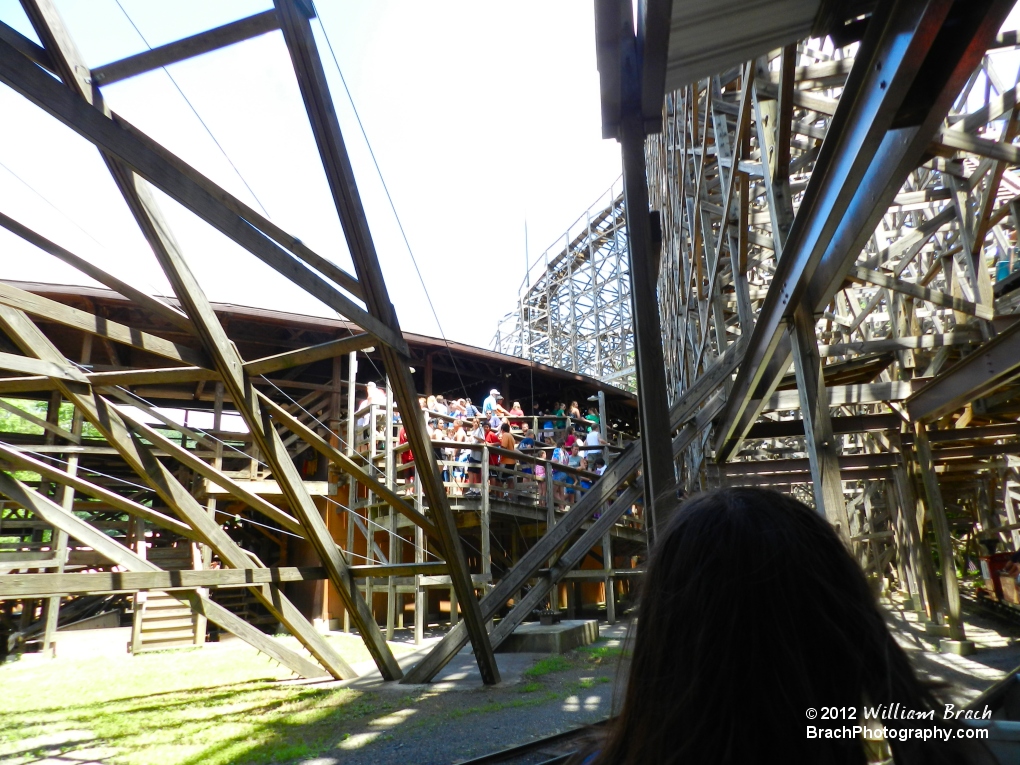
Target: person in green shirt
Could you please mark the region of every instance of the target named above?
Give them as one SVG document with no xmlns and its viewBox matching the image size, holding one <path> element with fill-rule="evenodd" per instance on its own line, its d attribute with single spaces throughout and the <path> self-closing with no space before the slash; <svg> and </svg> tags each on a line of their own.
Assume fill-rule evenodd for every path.
<svg viewBox="0 0 1020 765">
<path fill-rule="evenodd" d="M 595 424 L 595 428 L 600 426 L 600 418 L 595 408 L 590 406 L 587 413 L 584 418 L 585 419 Z"/>
<path fill-rule="evenodd" d="M 557 402 L 555 405 L 555 409 L 552 415 L 559 417 L 565 417 L 565 404 L 561 402 Z M 556 429 L 562 429 L 566 427 L 566 419 L 556 419 Z"/>
</svg>

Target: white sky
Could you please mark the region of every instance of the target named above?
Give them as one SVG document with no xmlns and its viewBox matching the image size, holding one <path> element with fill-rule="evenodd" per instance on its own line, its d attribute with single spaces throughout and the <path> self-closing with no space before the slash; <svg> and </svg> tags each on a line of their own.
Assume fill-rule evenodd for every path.
<svg viewBox="0 0 1020 765">
<path fill-rule="evenodd" d="M 499 319 L 513 307 L 525 268 L 525 219 L 532 262 L 619 176 L 619 145 L 601 139 L 591 0 L 512 3 L 318 0 L 317 6 L 406 231 L 447 338 L 488 347 Z M 279 31 L 170 67 L 170 71 L 276 224 L 349 270 L 353 270 Z M 56 242 L 147 291 L 169 294 L 169 288 L 93 146 L 0 84 L 0 210 Z M 212 300 L 332 316 L 331 312 L 165 196 L 158 195 L 191 267 Z M 312 22 L 391 294 L 404 330 L 440 335 L 351 110 L 317 20 Z M 257 210 L 258 204 L 162 70 L 103 88 L 110 107 Z M 152 47 L 270 8 L 266 0 L 176 0 L 172 3 L 120 0 Z M 146 49 L 114 0 L 55 0 L 90 68 Z M 0 229 L 0 278 L 90 284 L 80 273 Z M 0 20 L 35 38 L 17 0 L 0 0 Z"/>
</svg>

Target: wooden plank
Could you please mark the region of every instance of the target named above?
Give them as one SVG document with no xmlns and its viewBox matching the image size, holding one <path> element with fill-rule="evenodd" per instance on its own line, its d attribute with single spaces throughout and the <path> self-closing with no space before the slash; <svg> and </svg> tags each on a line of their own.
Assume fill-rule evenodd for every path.
<svg viewBox="0 0 1020 765">
<path fill-rule="evenodd" d="M 83 273 L 133 301 L 138 305 L 190 334 L 194 331 L 188 318 L 178 310 L 134 287 L 115 276 L 106 272 L 55 243 L 43 237 L 17 221 L 0 212 L 0 225 L 14 233 L 45 252 L 72 266 Z"/>
<path fill-rule="evenodd" d="M 892 381 L 894 382 L 833 386 L 828 389 L 830 407 L 868 403 L 883 403 L 893 401 L 902 401 L 911 395 L 912 387 L 910 382 Z M 797 390 L 781 391 L 773 395 L 767 402 L 764 409 L 785 411 L 800 409 L 800 396 Z"/>
<path fill-rule="evenodd" d="M 281 567 L 275 568 L 186 570 L 165 570 L 83 573 L 28 574 L 9 575 L 0 579 L 0 598 L 37 597 L 91 593 L 134 592 L 145 590 L 167 591 L 177 589 L 193 589 L 201 587 L 246 587 L 252 584 L 277 583 L 326 579 L 325 570 L 320 567 Z"/>
<path fill-rule="evenodd" d="M 994 319 L 994 311 L 991 307 L 979 304 L 956 297 L 876 271 L 861 267 L 853 267 L 850 274 L 860 281 L 889 289 L 927 302 L 986 320 Z"/>
<path fill-rule="evenodd" d="M 953 129 L 942 131 L 939 137 L 939 143 L 949 148 L 1004 162 L 1013 165 L 1020 165 L 1020 148 L 1011 143 L 998 142 Z"/>
<path fill-rule="evenodd" d="M 89 382 L 98 387 L 111 387 L 116 386 L 131 387 L 139 385 L 147 385 L 193 383 L 216 380 L 220 377 L 215 370 L 200 367 L 190 366 L 167 368 L 122 370 L 102 372 L 93 372 L 86 375 Z"/>
<path fill-rule="evenodd" d="M 56 382 L 49 376 L 40 376 L 36 376 L 12 378 L 0 378 L 0 395 L 11 395 L 21 393 L 28 393 L 50 391 L 57 389 Z"/>
<path fill-rule="evenodd" d="M 282 370 L 331 358 L 354 351 L 366 350 L 373 347 L 375 340 L 365 332 L 344 338 L 246 362 L 243 367 L 246 373 L 253 376 L 263 375 Z"/>
<path fill-rule="evenodd" d="M 5 410 L 30 423 L 42 428 L 46 431 L 61 438 L 69 440 L 73 443 L 80 444 L 80 436 L 74 434 L 61 428 L 18 407 L 13 405 L 7 401 L 0 399 L 0 408 Z"/>
<path fill-rule="evenodd" d="M 147 561 L 103 533 L 91 528 L 88 524 L 60 506 L 11 477 L 0 472 L 0 492 L 26 507 L 72 537 L 89 545 L 113 562 L 131 571 L 150 573 L 160 571 L 156 565 Z M 181 594 L 195 609 L 263 652 L 273 657 L 289 668 L 307 678 L 321 677 L 323 673 L 321 669 L 291 650 L 281 645 L 195 590 Z"/>
<path fill-rule="evenodd" d="M 434 523 L 407 503 L 405 499 L 383 483 L 374 479 L 369 473 L 352 459 L 326 441 L 262 393 L 258 392 L 258 397 L 262 403 L 280 423 L 296 434 L 318 452 L 335 464 L 374 494 L 380 497 L 395 510 L 421 528 L 433 539 L 439 539 L 439 534 Z"/>
<path fill-rule="evenodd" d="M 93 69 L 92 74 L 93 81 L 100 86 L 110 84 L 240 42 L 271 32 L 279 28 L 275 11 L 270 10 L 205 31 Z"/>
<path fill-rule="evenodd" d="M 385 283 L 366 214 L 360 195 L 308 19 L 294 0 L 276 0 L 281 27 L 326 176 L 370 315 L 390 330 L 391 335 L 400 336 L 399 322 Z M 499 681 L 499 673 L 471 581 L 455 521 L 436 465 L 423 461 L 418 472 L 418 480 L 423 486 L 453 580 L 453 588 L 462 607 L 483 682 L 491 684 Z M 410 372 L 406 347 L 381 336 L 383 343 L 381 355 L 400 411 L 405 413 L 404 424 L 412 452 L 419 455 L 427 454 L 430 447 L 423 418 L 417 417 L 417 392 Z"/>
<path fill-rule="evenodd" d="M 801 415 L 804 423 L 805 443 L 809 458 L 816 511 L 824 515 L 845 542 L 849 543 L 851 532 L 841 481 L 838 450 L 829 414 L 830 402 L 824 379 L 823 369 L 817 347 L 814 316 L 801 304 L 796 310 L 790 329 Z"/>
<path fill-rule="evenodd" d="M 89 397 L 62 383 L 62 392 L 118 451 L 140 478 L 151 486 L 166 504 L 193 529 L 200 542 L 209 545 L 227 565 L 236 568 L 251 568 L 252 560 L 207 513 L 191 494 L 145 445 L 133 438 L 125 423 L 101 396 Z M 275 585 L 262 585 L 250 588 L 253 594 L 310 652 L 337 679 L 353 676 L 354 672 Z M 22 351 L 47 360 L 63 359 L 62 354 L 32 322 L 25 313 L 0 304 L 0 326 Z"/>
<path fill-rule="evenodd" d="M 25 311 L 30 314 L 141 350 L 186 364 L 209 367 L 211 363 L 204 354 L 189 347 L 180 345 L 151 334 L 94 315 L 4 283 L 0 283 L 0 303 Z"/>
<path fill-rule="evenodd" d="M 84 375 L 68 362 L 44 361 L 24 356 L 2 352 L 0 352 L 0 369 L 32 375 L 44 375 L 51 378 L 87 384 L 87 380 Z"/>
</svg>

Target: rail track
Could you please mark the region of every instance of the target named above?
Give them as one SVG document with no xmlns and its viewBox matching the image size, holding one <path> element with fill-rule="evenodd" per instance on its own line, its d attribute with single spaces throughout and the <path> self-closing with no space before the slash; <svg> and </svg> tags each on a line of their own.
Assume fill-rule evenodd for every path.
<svg viewBox="0 0 1020 765">
<path fill-rule="evenodd" d="M 568 730 L 516 746 L 504 749 L 462 762 L 458 765 L 534 765 L 553 765 L 564 763 L 586 743 L 590 736 L 599 732 L 608 720 L 596 724 Z"/>
</svg>

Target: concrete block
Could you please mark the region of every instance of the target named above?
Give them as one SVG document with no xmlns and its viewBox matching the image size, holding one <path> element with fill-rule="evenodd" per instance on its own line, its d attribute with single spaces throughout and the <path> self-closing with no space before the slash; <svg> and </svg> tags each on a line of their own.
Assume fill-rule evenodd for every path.
<svg viewBox="0 0 1020 765">
<path fill-rule="evenodd" d="M 504 653 L 528 652 L 557 654 L 564 653 L 577 647 L 593 643 L 598 639 L 599 631 L 597 620 L 562 620 L 559 624 L 543 625 L 537 622 L 521 624 L 496 650 Z"/>
<path fill-rule="evenodd" d="M 974 642 L 969 640 L 960 641 L 944 638 L 939 640 L 939 653 L 950 653 L 962 656 L 973 655 L 977 650 Z"/>
<path fill-rule="evenodd" d="M 924 624 L 924 630 L 925 634 L 932 636 L 944 637 L 948 638 L 950 634 L 950 629 L 948 624 L 937 624 L 930 622 Z"/>
</svg>

